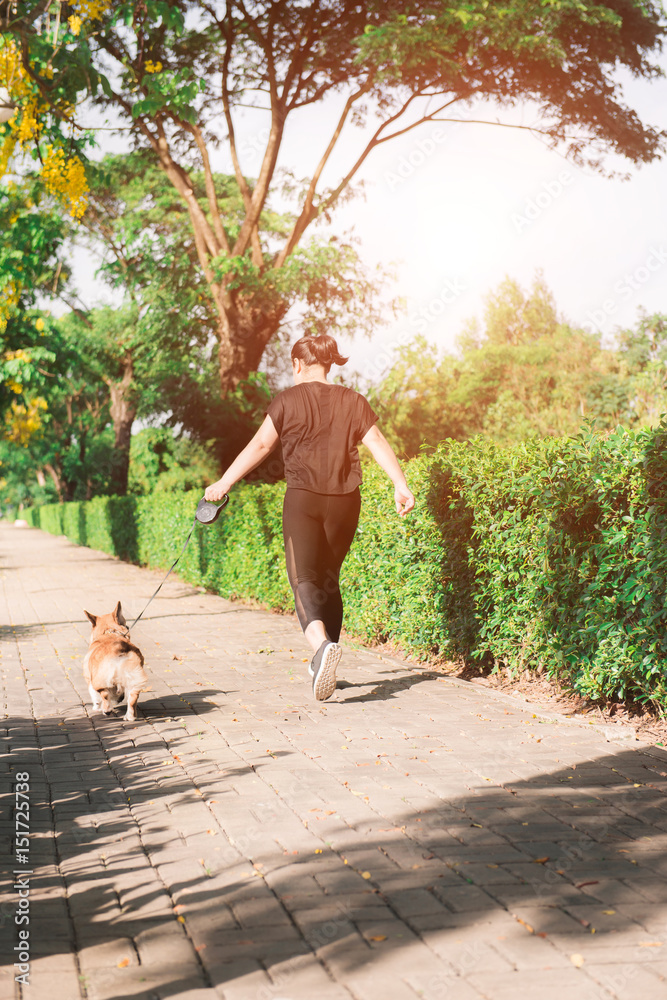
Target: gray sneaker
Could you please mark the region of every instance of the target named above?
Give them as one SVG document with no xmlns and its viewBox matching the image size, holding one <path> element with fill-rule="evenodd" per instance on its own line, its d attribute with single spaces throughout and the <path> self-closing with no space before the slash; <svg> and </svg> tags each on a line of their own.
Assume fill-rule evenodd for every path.
<svg viewBox="0 0 667 1000">
<path fill-rule="evenodd" d="M 342 655 L 342 647 L 337 643 L 325 640 L 314 655 L 309 666 L 309 673 L 313 679 L 312 689 L 315 700 L 326 700 L 332 695 L 336 688 L 336 670 Z"/>
</svg>

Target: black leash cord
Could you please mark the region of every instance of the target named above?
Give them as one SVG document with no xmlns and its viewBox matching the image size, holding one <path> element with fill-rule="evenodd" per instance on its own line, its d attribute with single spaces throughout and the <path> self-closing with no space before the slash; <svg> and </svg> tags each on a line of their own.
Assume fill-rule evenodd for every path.
<svg viewBox="0 0 667 1000">
<path fill-rule="evenodd" d="M 203 524 L 209 524 L 214 522 L 229 500 L 229 495 L 226 493 L 218 507 L 214 502 L 206 501 L 204 497 L 199 502 L 193 523 L 180 553 L 155 591 L 140 614 L 134 621 L 130 629 L 132 629 L 142 617 L 152 601 L 158 593 L 177 564 L 183 555 L 186 549 L 198 521 Z"/>
<path fill-rule="evenodd" d="M 152 601 L 155 598 L 165 582 L 183 555 L 186 549 L 192 535 L 198 519 L 195 517 L 185 542 L 180 553 L 155 591 L 142 611 L 132 624 L 131 629 L 133 629 L 137 623 L 142 617 Z"/>
</svg>

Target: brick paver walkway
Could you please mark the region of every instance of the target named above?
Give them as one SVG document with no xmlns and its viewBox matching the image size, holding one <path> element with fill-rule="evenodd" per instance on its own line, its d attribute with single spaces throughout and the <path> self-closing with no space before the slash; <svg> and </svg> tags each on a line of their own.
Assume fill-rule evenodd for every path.
<svg viewBox="0 0 667 1000">
<path fill-rule="evenodd" d="M 339 688 L 330 702 L 318 704 L 311 698 L 304 641 L 293 619 L 246 608 L 171 580 L 132 635 L 145 654 L 153 688 L 140 699 L 140 719 L 134 724 L 92 713 L 80 666 L 91 630 L 81 611 L 106 612 L 121 598 L 128 619 L 142 608 L 160 576 L 32 529 L 0 528 L 2 604 L 0 643 L 4 706 L 3 831 L 13 870 L 13 798 L 16 772 L 30 772 L 30 986 L 14 984 L 19 893 L 6 883 L 0 906 L 4 963 L 2 997 L 53 1000 L 180 997 L 189 1000 L 517 1000 L 664 1000 L 667 996 L 667 753 L 571 720 L 537 713 L 507 697 L 363 650 L 347 649 L 341 666 Z"/>
</svg>

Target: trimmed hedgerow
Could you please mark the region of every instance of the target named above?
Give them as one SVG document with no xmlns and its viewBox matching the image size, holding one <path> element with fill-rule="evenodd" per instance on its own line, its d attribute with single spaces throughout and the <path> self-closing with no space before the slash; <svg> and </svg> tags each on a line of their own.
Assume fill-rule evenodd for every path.
<svg viewBox="0 0 667 1000">
<path fill-rule="evenodd" d="M 445 442 L 433 453 L 410 461 L 406 471 L 419 503 L 413 515 L 401 520 L 394 515 L 392 490 L 378 467 L 366 468 L 360 528 L 342 573 L 347 629 L 367 641 L 390 641 L 417 658 L 462 656 L 514 671 L 538 668 L 588 696 L 630 698 L 667 705 L 667 425 L 655 430 L 601 434 L 589 429 L 574 438 L 535 440 L 504 450 L 481 438 L 467 443 Z M 177 572 L 186 580 L 232 598 L 252 598 L 280 610 L 293 607 L 282 554 L 281 511 L 284 484 L 237 486 L 227 508 L 213 526 L 198 526 Z M 190 527 L 199 493 L 159 493 L 143 498 L 97 498 L 89 502 L 47 506 L 26 512 L 31 524 L 81 543 L 147 565 L 166 568 L 174 560 Z"/>
</svg>

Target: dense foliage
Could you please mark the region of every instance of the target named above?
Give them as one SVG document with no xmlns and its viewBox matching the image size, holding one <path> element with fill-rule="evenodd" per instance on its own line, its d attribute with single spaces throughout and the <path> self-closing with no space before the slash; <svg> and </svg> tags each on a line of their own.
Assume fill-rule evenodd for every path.
<svg viewBox="0 0 667 1000">
<path fill-rule="evenodd" d="M 286 331 L 281 330 L 264 356 L 262 373 L 253 372 L 221 398 L 217 382 L 218 360 L 215 309 L 207 283 L 202 279 L 187 212 L 162 171 L 143 152 L 107 157 L 89 170 L 88 205 L 77 228 L 68 223 L 37 177 L 29 174 L 21 185 L 0 190 L 0 215 L 14 236 L 0 247 L 0 278 L 19 295 L 4 320 L 0 315 L 0 429 L 4 417 L 5 433 L 0 432 L 0 460 L 6 480 L 18 469 L 29 474 L 23 496 L 41 497 L 43 478 L 62 501 L 108 492 L 122 496 L 127 490 L 132 428 L 137 417 L 166 423 L 214 450 L 220 468 L 229 464 L 260 423 L 276 379 L 284 373 Z M 317 260 L 300 251 L 291 256 L 289 270 L 293 294 L 303 300 L 300 318 L 290 324 L 290 335 L 309 329 L 368 329 L 378 315 L 371 303 L 375 286 L 352 245 L 332 239 Z M 89 308 L 79 297 L 66 259 L 73 242 L 83 243 L 100 265 L 98 273 L 122 297 L 116 307 Z M 235 178 L 215 173 L 210 179 L 229 219 L 240 225 L 243 202 Z M 277 213 L 265 207 L 259 231 L 268 239 L 287 233 L 294 221 L 288 213 Z M 38 295 L 45 306 L 49 299 L 64 301 L 71 310 L 55 322 L 45 313 L 26 314 Z M 204 176 L 192 174 L 193 195 L 206 211 L 207 197 Z M 4 445 L 19 440 L 29 456 L 19 455 Z M 332 289 L 332 281 L 345 289 L 344 302 Z M 98 454 L 91 465 L 94 430 Z"/>
<path fill-rule="evenodd" d="M 586 419 L 595 419 L 597 426 L 612 429 L 619 424 L 629 427 L 655 426 L 667 408 L 667 315 L 640 315 L 634 327 L 616 332 L 616 344 L 603 346 L 600 335 L 573 326 L 558 316 L 552 296 L 538 273 L 530 290 L 525 293 L 514 280 L 507 279 L 487 297 L 482 322 L 471 319 L 457 339 L 455 352 L 441 354 L 421 336 L 398 350 L 391 368 L 379 384 L 370 387 L 369 395 L 391 442 L 403 455 L 415 456 L 424 445 L 433 447 L 446 438 L 465 440 L 480 434 L 504 446 L 533 437 L 561 436 L 575 433 Z"/>
<path fill-rule="evenodd" d="M 408 479 L 419 498 L 415 513 L 403 520 L 396 518 L 386 478 L 376 467 L 367 468 L 360 529 L 343 571 L 348 629 L 369 641 L 391 641 L 418 658 L 458 656 L 508 670 L 538 669 L 592 698 L 631 698 L 667 706 L 667 424 L 653 430 L 598 432 L 589 427 L 574 437 L 528 441 L 507 450 L 480 438 L 465 443 L 445 442 L 430 456 L 423 455 L 408 463 Z M 180 571 L 184 578 L 228 597 L 252 598 L 281 609 L 292 605 L 283 563 L 280 524 L 282 485 L 246 485 L 236 488 L 229 505 L 215 526 L 198 526 Z M 30 523 L 97 548 L 150 565 L 169 566 L 189 528 L 198 494 L 159 493 L 140 498 L 99 498 L 86 504 L 51 505 L 27 512 Z"/>
<path fill-rule="evenodd" d="M 653 60 L 666 33 L 662 3 L 652 0 L 516 0 L 511 4 L 475 0 L 451 5 L 434 0 L 374 0 L 362 4 L 348 0 L 259 0 L 250 5 L 238 0 L 219 5 L 193 0 L 152 0 L 146 3 L 83 0 L 64 5 L 55 0 L 6 0 L 0 4 L 0 105 L 0 174 L 16 151 L 31 151 L 39 161 L 44 185 L 80 219 L 90 193 L 81 160 L 88 135 L 83 120 L 93 108 L 110 115 L 164 176 L 188 221 L 201 280 L 215 305 L 220 387 L 223 394 L 256 369 L 295 300 L 320 317 L 363 306 L 364 280 L 351 287 L 345 253 L 342 270 L 331 266 L 331 241 L 307 235 L 350 194 L 352 183 L 373 149 L 425 123 L 452 121 L 452 107 L 481 102 L 481 120 L 500 125 L 497 112 L 531 100 L 541 111 L 533 130 L 576 160 L 599 166 L 606 153 L 622 156 L 630 163 L 649 162 L 662 153 L 665 135 L 642 120 L 625 99 L 621 71 L 650 80 L 662 72 Z M 294 115 L 327 99 L 339 105 L 313 159 L 309 178 L 294 177 L 284 159 L 284 140 Z M 210 159 L 224 131 L 242 204 L 239 214 L 217 190 Z M 253 179 L 238 134 L 248 106 L 262 116 L 261 161 Z M 267 237 L 260 222 L 272 197 L 287 185 L 293 196 L 294 213 L 284 232 Z M 364 126 L 355 154 L 324 186 L 342 135 L 355 126 Z M 204 181 L 205 203 L 193 196 L 198 177 Z"/>
</svg>

